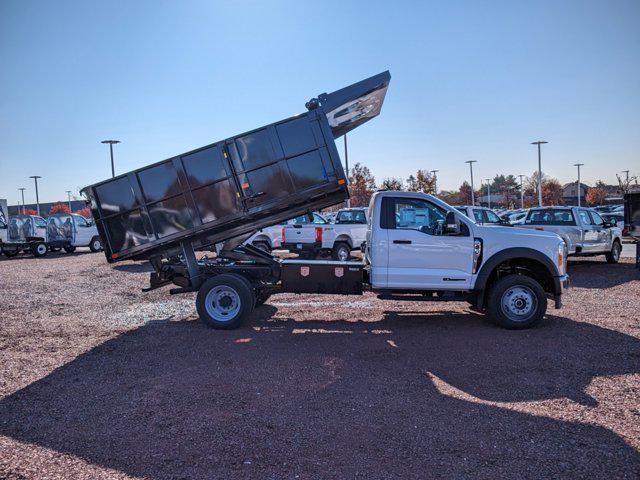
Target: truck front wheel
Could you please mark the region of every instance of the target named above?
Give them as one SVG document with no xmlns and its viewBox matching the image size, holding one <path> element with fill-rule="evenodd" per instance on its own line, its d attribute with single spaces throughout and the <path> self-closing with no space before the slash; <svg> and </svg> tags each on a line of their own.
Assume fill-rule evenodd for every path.
<svg viewBox="0 0 640 480">
<path fill-rule="evenodd" d="M 208 327 L 219 329 L 233 329 L 238 328 L 253 308 L 255 303 L 254 295 L 245 281 L 237 275 L 231 274 L 221 274 L 207 280 L 199 289 L 196 300 L 196 308 L 200 318 Z"/>
<path fill-rule="evenodd" d="M 619 262 L 621 251 L 621 244 L 616 240 L 615 240 L 612 245 L 611 251 L 605 254 L 607 263 L 608 263 L 614 264 Z"/>
<path fill-rule="evenodd" d="M 48 249 L 47 245 L 43 242 L 39 242 L 31 247 L 31 252 L 34 256 L 38 258 L 46 256 Z"/>
<path fill-rule="evenodd" d="M 101 240 L 100 237 L 96 236 L 97 237 L 93 237 L 89 245 L 90 251 L 94 253 L 99 252 L 102 248 Z"/>
<path fill-rule="evenodd" d="M 523 329 L 532 327 L 542 319 L 546 311 L 547 301 L 545 293 L 542 287 L 535 279 L 522 275 L 513 274 L 504 277 L 497 281 L 491 288 L 488 299 L 487 308 L 490 316 L 499 326 L 509 329 Z"/>
</svg>

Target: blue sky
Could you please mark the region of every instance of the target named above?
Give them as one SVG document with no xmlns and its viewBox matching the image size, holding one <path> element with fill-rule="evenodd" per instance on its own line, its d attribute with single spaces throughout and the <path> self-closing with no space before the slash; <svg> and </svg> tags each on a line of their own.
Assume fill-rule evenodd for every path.
<svg viewBox="0 0 640 480">
<path fill-rule="evenodd" d="M 587 183 L 600 179 L 614 183 L 616 172 L 628 169 L 640 175 L 640 1 L 520 1 L 359 2 L 337 1 L 245 2 L 184 1 L 176 2 L 72 1 L 47 2 L 1 0 L 0 11 L 0 197 L 16 203 L 20 187 L 27 187 L 26 202 L 35 200 L 31 175 L 41 175 L 40 200 L 51 201 L 65 198 L 65 193 L 109 177 L 108 148 L 99 142 L 108 137 L 122 140 L 115 150 L 117 174 L 301 112 L 306 100 L 389 68 L 393 77 L 382 115 L 349 136 L 350 162 L 360 161 L 370 167 L 379 182 L 387 176 L 405 177 L 419 168 L 439 170 L 439 187 L 456 188 L 469 175 L 464 160 L 476 159 L 476 181 L 500 173 L 529 174 L 536 169 L 536 151 L 529 143 L 539 138 L 550 141 L 543 151 L 543 171 L 565 182 L 575 180 L 575 162 L 585 163 L 583 178 Z"/>
</svg>

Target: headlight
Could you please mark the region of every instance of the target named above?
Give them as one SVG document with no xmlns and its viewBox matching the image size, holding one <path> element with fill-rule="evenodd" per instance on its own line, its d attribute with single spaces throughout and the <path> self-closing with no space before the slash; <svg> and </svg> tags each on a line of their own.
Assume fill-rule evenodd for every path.
<svg viewBox="0 0 640 480">
<path fill-rule="evenodd" d="M 561 275 L 566 273 L 566 266 L 567 256 L 568 250 L 565 242 L 561 241 L 558 245 L 558 269 Z"/>
</svg>

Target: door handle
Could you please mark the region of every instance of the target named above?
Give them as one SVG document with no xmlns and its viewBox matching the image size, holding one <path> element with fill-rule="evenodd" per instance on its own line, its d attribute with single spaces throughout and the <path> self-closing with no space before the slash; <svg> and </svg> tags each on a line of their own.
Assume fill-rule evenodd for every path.
<svg viewBox="0 0 640 480">
<path fill-rule="evenodd" d="M 393 240 L 393 243 L 396 244 L 410 244 L 413 242 L 410 240 Z"/>
</svg>

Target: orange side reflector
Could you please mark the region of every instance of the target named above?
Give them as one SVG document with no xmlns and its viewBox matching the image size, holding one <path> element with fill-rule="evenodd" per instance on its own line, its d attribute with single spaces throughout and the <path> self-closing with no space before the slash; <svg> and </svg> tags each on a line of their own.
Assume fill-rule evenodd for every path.
<svg viewBox="0 0 640 480">
<path fill-rule="evenodd" d="M 339 179 L 338 182 L 339 185 L 342 185 L 346 183 L 346 180 L 344 179 Z"/>
<path fill-rule="evenodd" d="M 249 184 L 248 183 L 244 183 L 240 186 L 244 189 L 249 188 Z"/>
</svg>

